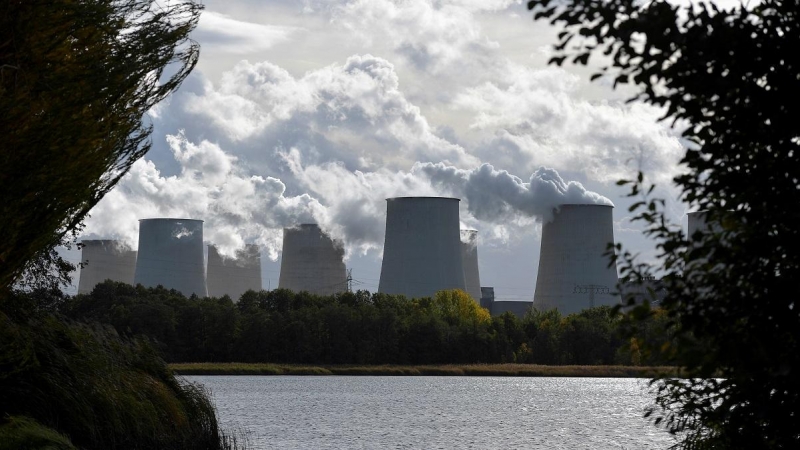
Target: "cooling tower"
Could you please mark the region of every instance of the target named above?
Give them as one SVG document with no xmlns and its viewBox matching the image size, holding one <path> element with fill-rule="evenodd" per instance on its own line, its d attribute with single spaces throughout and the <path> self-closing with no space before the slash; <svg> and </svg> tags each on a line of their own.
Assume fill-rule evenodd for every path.
<svg viewBox="0 0 800 450">
<path fill-rule="evenodd" d="M 227 295 L 234 301 L 238 301 L 242 294 L 248 290 L 260 291 L 262 288 L 260 250 L 257 245 L 246 245 L 245 248 L 237 251 L 235 257 L 229 258 L 223 257 L 214 245 L 208 245 L 207 277 L 207 288 L 209 297 L 220 297 Z"/>
<path fill-rule="evenodd" d="M 481 289 L 478 262 L 477 243 L 477 230 L 461 230 L 461 251 L 465 282 L 466 291 L 476 302 L 480 302 L 481 296 Z"/>
<path fill-rule="evenodd" d="M 298 228 L 284 228 L 283 247 L 279 281 L 279 288 L 292 290 L 296 292 L 305 291 L 318 295 L 330 295 L 347 290 L 347 275 L 345 265 L 343 261 L 344 249 L 340 242 L 335 242 L 315 224 L 301 224 Z"/>
<path fill-rule="evenodd" d="M 456 289 L 466 290 L 461 250 L 459 211 L 459 199 L 436 197 L 400 197 L 387 199 L 387 214 L 384 252 L 379 287 L 379 292 L 391 294 L 402 294 L 409 298 L 432 296 L 439 290 Z"/>
<path fill-rule="evenodd" d="M 614 242 L 612 212 L 613 207 L 604 205 L 570 205 L 560 205 L 555 212 L 553 221 L 543 225 L 539 266 L 533 306 L 541 310 L 556 308 L 563 314 L 575 313 L 590 307 L 604 305 L 614 305 L 619 303 L 619 297 L 611 294 L 617 290 L 617 272 L 614 266 L 609 267 L 609 258 L 604 255 L 608 244 Z"/>
<path fill-rule="evenodd" d="M 203 220 L 163 218 L 140 220 L 138 255 L 134 280 L 136 284 L 141 284 L 146 287 L 153 287 L 161 285 L 169 289 L 175 289 L 187 296 L 194 294 L 203 297 L 207 295 L 203 251 Z"/>
<path fill-rule="evenodd" d="M 78 290 L 78 294 L 86 294 L 91 292 L 96 285 L 108 279 L 133 285 L 137 252 L 127 248 L 120 241 L 112 240 L 83 240 L 81 262 L 86 264 L 80 271 L 80 276 Z"/>
</svg>

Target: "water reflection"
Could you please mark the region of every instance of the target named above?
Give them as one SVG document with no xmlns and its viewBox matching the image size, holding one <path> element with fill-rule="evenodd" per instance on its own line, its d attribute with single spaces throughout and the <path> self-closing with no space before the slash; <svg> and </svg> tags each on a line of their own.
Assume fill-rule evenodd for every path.
<svg viewBox="0 0 800 450">
<path fill-rule="evenodd" d="M 211 389 L 223 428 L 246 430 L 253 448 L 322 449 L 358 448 L 493 449 L 523 448 L 572 449 L 629 449 L 666 448 L 675 442 L 668 434 L 654 427 L 641 416 L 650 399 L 645 380 L 626 379 L 573 378 L 449 377 L 249 376 L 190 376 L 188 380 L 201 383 Z"/>
</svg>

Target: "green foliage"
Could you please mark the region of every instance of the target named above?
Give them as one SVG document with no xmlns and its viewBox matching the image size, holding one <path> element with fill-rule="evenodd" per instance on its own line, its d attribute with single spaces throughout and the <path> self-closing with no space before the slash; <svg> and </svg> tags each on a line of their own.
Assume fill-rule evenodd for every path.
<svg viewBox="0 0 800 450">
<path fill-rule="evenodd" d="M 599 307 L 563 318 L 557 311 L 539 312 L 534 310 L 522 320 L 510 313 L 493 318 L 463 291 L 440 291 L 432 298 L 407 299 L 401 296 L 360 292 L 323 297 L 283 290 L 246 292 L 235 305 L 229 298 L 186 298 L 177 291 L 107 282 L 98 285 L 90 294 L 76 296 L 61 303 L 60 310 L 72 318 L 110 324 L 121 334 L 128 336 L 145 335 L 169 362 L 261 362 L 307 364 L 424 364 L 519 363 L 597 365 L 632 364 L 630 342 L 620 335 L 621 317 L 608 307 Z M 639 340 L 650 342 L 667 335 L 654 330 L 663 322 L 653 322 L 649 334 L 640 336 Z M 641 353 L 636 362 L 645 366 L 657 360 Z"/>
<path fill-rule="evenodd" d="M 0 417 L 4 418 L 0 430 L 31 445 L 46 439 L 53 440 L 53 448 L 63 448 L 70 443 L 83 449 L 162 449 L 229 448 L 226 437 L 218 429 L 213 407 L 201 387 L 179 382 L 153 348 L 142 340 L 120 339 L 115 331 L 108 326 L 79 324 L 49 313 L 24 310 L 18 307 L 11 313 L 0 312 Z M 68 436 L 69 440 L 61 442 L 56 433 Z M 18 303 L 13 297 L 9 302 Z"/>
<path fill-rule="evenodd" d="M 694 209 L 705 211 L 709 227 L 687 238 L 665 218 L 663 200 L 653 197 L 653 186 L 646 184 L 642 173 L 636 181 L 622 181 L 638 201 L 631 208 L 661 252 L 658 268 L 649 267 L 618 247 L 625 278 L 641 280 L 658 272 L 668 295 L 661 303 L 670 336 L 656 347 L 645 338 L 633 347 L 685 367 L 690 379 L 657 381 L 656 405 L 648 414 L 681 437 L 681 448 L 800 448 L 797 418 L 800 414 L 800 390 L 798 386 L 800 312 L 792 284 L 800 275 L 800 183 L 800 129 L 796 123 L 800 112 L 800 51 L 800 9 L 796 0 L 767 0 L 722 9 L 710 2 L 683 6 L 663 1 L 595 0 L 533 0 L 528 5 L 539 16 L 563 27 L 552 63 L 560 64 L 567 58 L 584 65 L 592 54 L 601 51 L 611 59 L 601 73 L 613 76 L 615 84 L 633 82 L 641 90 L 636 99 L 665 108 L 665 117 L 682 128 L 683 135 L 691 144 L 681 162 L 685 171 L 675 179 L 684 200 Z M 633 309 L 631 318 L 651 320 L 655 314 L 646 303 Z"/>
<path fill-rule="evenodd" d="M 199 52 L 198 46 L 187 38 L 197 22 L 202 6 L 188 0 L 167 3 L 150 0 L 75 0 L 32 1 L 10 0 L 0 3 L 0 163 L 0 234 L 5 239 L 0 254 L 0 290 L 6 291 L 20 276 L 33 259 L 57 245 L 67 233 L 75 229 L 88 212 L 150 147 L 149 136 L 151 128 L 141 120 L 146 112 L 178 87 L 195 65 Z"/>
<path fill-rule="evenodd" d="M 0 224 L 4 244 L 0 249 L 0 447 L 26 448 L 145 449 L 211 449 L 236 447 L 236 442 L 218 431 L 213 409 L 205 393 L 197 386 L 180 384 L 150 345 L 143 341 L 120 339 L 112 328 L 74 323 L 54 313 L 66 301 L 59 288 L 68 283 L 72 265 L 60 258 L 54 248 L 73 239 L 87 213 L 149 149 L 150 126 L 142 120 L 144 114 L 178 87 L 196 64 L 200 49 L 187 37 L 198 21 L 202 7 L 190 0 L 159 2 L 152 0 L 11 0 L 0 3 Z M 174 326 L 168 321 L 154 323 L 119 307 L 112 316 L 127 327 L 147 326 L 151 334 L 167 336 Z"/>
<path fill-rule="evenodd" d="M 73 264 L 60 256 L 54 244 L 42 250 L 27 262 L 13 288 L 20 291 L 30 291 L 34 290 L 56 292 L 69 286 L 72 280 L 71 273 L 83 264 Z M 57 246 L 70 250 L 74 247 L 80 251 L 82 244 L 77 242 L 79 233 L 83 228 L 83 224 L 80 224 L 63 236 Z"/>
<path fill-rule="evenodd" d="M 363 366 L 345 365 L 313 366 L 289 364 L 259 363 L 174 363 L 169 366 L 178 373 L 185 375 L 333 375 L 360 376 L 497 376 L 520 377 L 591 377 L 614 378 L 649 378 L 659 374 L 663 376 L 680 376 L 680 372 L 673 367 L 643 367 L 615 365 L 611 366 L 538 365 L 521 363 L 441 365 L 367 365 Z"/>
<path fill-rule="evenodd" d="M 31 418 L 13 416 L 8 418 L 3 424 L 0 424 L 0 450 L 15 450 L 19 449 L 42 450 L 74 450 L 76 449 L 67 437 L 53 430 L 42 425 Z"/>
</svg>

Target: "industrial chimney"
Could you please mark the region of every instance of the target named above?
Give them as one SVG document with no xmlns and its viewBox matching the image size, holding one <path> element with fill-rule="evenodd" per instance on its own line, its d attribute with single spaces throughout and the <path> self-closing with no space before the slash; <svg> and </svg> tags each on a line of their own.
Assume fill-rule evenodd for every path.
<svg viewBox="0 0 800 450">
<path fill-rule="evenodd" d="M 478 304 L 482 298 L 478 263 L 477 240 L 477 230 L 461 230 L 461 253 L 464 272 L 466 291 Z"/>
<path fill-rule="evenodd" d="M 296 292 L 305 291 L 318 295 L 330 295 L 347 290 L 347 271 L 343 261 L 344 251 L 342 244 L 334 241 L 315 224 L 302 224 L 295 228 L 284 228 L 283 248 L 279 282 L 279 288 L 292 290 Z"/>
<path fill-rule="evenodd" d="M 465 290 L 466 286 L 461 251 L 459 209 L 459 199 L 438 197 L 400 197 L 387 199 L 387 214 L 384 252 L 379 287 L 379 292 L 391 294 L 402 294 L 409 298 L 416 298 L 432 296 L 439 290 L 458 289 Z"/>
<path fill-rule="evenodd" d="M 223 257 L 214 245 L 208 245 L 207 280 L 208 296 L 213 297 L 220 297 L 227 295 L 234 301 L 238 301 L 242 294 L 249 290 L 260 291 L 262 288 L 260 250 L 257 245 L 247 244 L 245 248 L 236 251 L 235 257 Z"/>
<path fill-rule="evenodd" d="M 607 245 L 614 242 L 613 229 L 612 206 L 588 204 L 565 204 L 556 208 L 553 221 L 543 225 L 538 273 L 533 306 L 540 310 L 558 309 L 564 315 L 578 312 L 591 307 L 605 305 L 614 305 L 619 303 L 619 297 L 613 294 L 617 289 L 618 278 L 616 268 L 604 254 L 607 250 Z"/>
<path fill-rule="evenodd" d="M 108 279 L 133 285 L 137 252 L 130 249 L 117 240 L 83 240 L 81 263 L 87 264 L 80 271 L 80 276 L 78 290 L 78 294 L 89 294 L 96 285 Z"/>
<path fill-rule="evenodd" d="M 175 289 L 187 296 L 194 294 L 204 297 L 208 294 L 206 290 L 203 250 L 203 220 L 164 218 L 140 219 L 138 255 L 134 280 L 136 284 L 141 284 L 146 287 L 153 287 L 161 285 L 169 289 Z"/>
</svg>

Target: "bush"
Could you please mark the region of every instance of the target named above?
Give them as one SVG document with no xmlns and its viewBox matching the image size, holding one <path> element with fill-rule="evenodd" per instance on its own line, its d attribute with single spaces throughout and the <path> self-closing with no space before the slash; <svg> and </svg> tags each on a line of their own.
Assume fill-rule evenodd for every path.
<svg viewBox="0 0 800 450">
<path fill-rule="evenodd" d="M 213 407 L 201 386 L 178 381 L 152 347 L 144 340 L 122 339 L 111 326 L 81 324 L 52 313 L 31 313 L 18 309 L 10 313 L 0 312 L 0 417 L 5 417 L 1 435 L 26 443 L 21 448 L 38 446 L 49 439 L 53 448 L 70 448 L 68 444 L 87 449 L 210 449 L 225 448 L 224 437 L 218 428 Z M 59 433 L 69 440 L 60 440 Z"/>
</svg>

